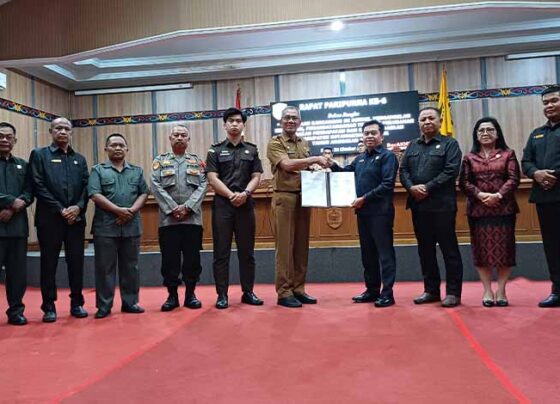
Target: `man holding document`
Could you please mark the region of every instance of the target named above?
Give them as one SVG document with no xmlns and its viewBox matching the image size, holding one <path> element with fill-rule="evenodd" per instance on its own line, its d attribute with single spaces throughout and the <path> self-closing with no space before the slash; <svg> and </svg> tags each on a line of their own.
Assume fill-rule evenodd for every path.
<svg viewBox="0 0 560 404">
<path fill-rule="evenodd" d="M 393 198 L 395 181 L 398 169 L 398 162 L 395 155 L 382 146 L 384 126 L 380 121 L 372 120 L 363 124 L 362 129 L 365 151 L 357 156 L 350 165 L 342 168 L 335 164 L 331 167 L 333 172 L 342 171 L 354 172 L 356 191 L 357 198 L 351 203 L 356 212 L 366 290 L 353 298 L 356 303 L 374 302 L 376 307 L 386 307 L 396 304 L 392 293 L 396 275 L 396 264 L 395 251 L 393 245 L 393 232 L 394 212 Z"/>
<path fill-rule="evenodd" d="M 278 305 L 291 308 L 300 307 L 304 304 L 316 304 L 317 300 L 305 293 L 305 282 L 308 260 L 309 243 L 310 207 L 302 207 L 301 200 L 301 184 L 300 171 L 308 169 L 313 163 L 325 168 L 331 166 L 325 157 L 319 156 L 310 156 L 309 145 L 303 138 L 297 136 L 296 132 L 301 124 L 300 112 L 295 106 L 288 106 L 282 111 L 281 118 L 282 134 L 272 138 L 267 147 L 267 156 L 270 162 L 273 175 L 273 184 L 272 211 L 276 241 L 275 266 L 275 281 L 278 298 Z"/>
</svg>

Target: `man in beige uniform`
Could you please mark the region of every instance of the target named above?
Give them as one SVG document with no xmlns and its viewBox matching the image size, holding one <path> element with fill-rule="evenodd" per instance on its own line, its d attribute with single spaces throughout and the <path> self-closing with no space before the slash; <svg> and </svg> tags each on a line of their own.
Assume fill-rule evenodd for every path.
<svg viewBox="0 0 560 404">
<path fill-rule="evenodd" d="M 288 106 L 282 112 L 281 124 L 282 128 L 282 134 L 272 138 L 268 145 L 267 156 L 270 161 L 273 175 L 273 184 L 272 211 L 276 236 L 275 275 L 276 290 L 278 295 L 278 305 L 289 307 L 300 307 L 304 304 L 314 304 L 318 301 L 305 293 L 305 280 L 308 261 L 310 208 L 301 207 L 301 189 L 300 170 L 304 170 L 315 163 L 325 168 L 331 166 L 325 157 L 319 156 L 309 157 L 309 143 L 296 135 L 297 130 L 301 124 L 300 112 L 295 106 Z"/>
</svg>

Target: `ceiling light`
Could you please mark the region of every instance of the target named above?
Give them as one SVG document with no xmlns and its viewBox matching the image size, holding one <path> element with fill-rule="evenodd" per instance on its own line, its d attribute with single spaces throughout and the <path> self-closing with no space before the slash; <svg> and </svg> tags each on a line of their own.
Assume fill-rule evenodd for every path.
<svg viewBox="0 0 560 404">
<path fill-rule="evenodd" d="M 77 96 L 104 94 L 128 93 L 135 92 L 158 91 L 166 90 L 183 89 L 189 89 L 194 87 L 191 83 L 183 83 L 181 84 L 159 85 L 148 86 L 134 87 L 112 88 L 103 89 L 81 90 L 73 92 Z"/>
<path fill-rule="evenodd" d="M 331 21 L 330 28 L 331 30 L 335 31 L 339 31 L 343 29 L 344 29 L 345 25 L 341 20 L 336 20 L 332 22 Z"/>
<path fill-rule="evenodd" d="M 560 49 L 555 51 L 534 52 L 530 53 L 510 54 L 509 54 L 505 56 L 506 61 L 507 60 L 512 60 L 525 59 L 538 58 L 547 57 L 560 56 Z"/>
</svg>

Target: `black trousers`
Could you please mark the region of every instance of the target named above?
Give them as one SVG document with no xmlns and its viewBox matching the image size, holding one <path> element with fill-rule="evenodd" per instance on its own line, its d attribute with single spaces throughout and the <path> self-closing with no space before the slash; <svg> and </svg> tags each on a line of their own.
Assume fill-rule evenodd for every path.
<svg viewBox="0 0 560 404">
<path fill-rule="evenodd" d="M 214 249 L 213 270 L 217 294 L 227 294 L 229 283 L 229 265 L 233 233 L 237 246 L 237 253 L 239 265 L 241 287 L 243 292 L 253 292 L 255 273 L 255 264 L 254 251 L 256 226 L 255 221 L 254 202 L 250 197 L 245 204 L 240 207 L 236 208 L 225 198 L 216 196 L 213 203 L 212 212 L 213 244 Z"/>
<path fill-rule="evenodd" d="M 43 303 L 41 307 L 42 311 L 54 310 L 54 303 L 57 299 L 56 272 L 60 253 L 63 242 L 64 243 L 65 255 L 65 260 L 67 265 L 68 277 L 70 288 L 71 306 L 80 306 L 84 304 L 84 298 L 82 293 L 83 285 L 84 249 L 85 223 L 79 222 L 69 226 L 61 216 L 59 220 L 55 220 L 37 227 L 37 234 L 41 253 L 40 262 L 40 277 L 41 291 Z"/>
<path fill-rule="evenodd" d="M 459 250 L 455 230 L 456 212 L 422 212 L 412 211 L 412 216 L 414 229 L 418 244 L 418 250 L 422 272 L 424 279 L 425 292 L 436 295 L 440 295 L 440 287 L 441 279 L 436 254 L 436 244 L 439 244 L 443 256 L 446 269 L 446 294 L 461 297 L 462 287 L 463 270 L 462 259 Z"/>
<path fill-rule="evenodd" d="M 6 313 L 8 317 L 23 314 L 25 306 L 22 301 L 26 289 L 27 279 L 27 237 L 19 238 L 0 238 L 0 265 L 4 265 L 6 270 L 6 277 L 5 281 L 8 306 Z"/>
<path fill-rule="evenodd" d="M 162 258 L 162 263 L 161 272 L 163 279 L 163 284 L 169 289 L 176 289 L 181 283 L 179 276 L 182 272 L 182 279 L 187 286 L 194 286 L 198 282 L 202 269 L 200 262 L 200 251 L 202 248 L 202 226 L 187 224 L 181 224 L 162 227 L 159 228 L 159 241 Z"/>
<path fill-rule="evenodd" d="M 536 207 L 540 225 L 544 250 L 552 283 L 552 293 L 560 294 L 560 202 L 555 203 L 537 204 Z"/>
<path fill-rule="evenodd" d="M 118 266 L 119 287 L 121 294 L 122 306 L 132 306 L 138 303 L 140 280 L 139 276 L 138 263 L 140 251 L 140 237 L 106 237 L 94 236 L 95 260 L 96 308 L 103 310 L 108 310 L 112 308 L 113 304 L 117 270 Z"/>
<path fill-rule="evenodd" d="M 364 272 L 364 278 L 366 287 L 369 292 L 374 295 L 379 295 L 381 286 L 382 285 L 381 295 L 388 297 L 393 297 L 393 287 L 396 275 L 396 263 L 395 252 L 393 244 L 393 228 L 394 214 L 388 215 L 371 216 L 357 214 L 357 219 L 362 261 Z"/>
</svg>

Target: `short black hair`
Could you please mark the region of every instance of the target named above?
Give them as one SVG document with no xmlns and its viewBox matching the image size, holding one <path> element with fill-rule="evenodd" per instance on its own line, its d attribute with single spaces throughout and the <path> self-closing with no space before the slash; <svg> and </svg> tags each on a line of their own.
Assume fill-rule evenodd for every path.
<svg viewBox="0 0 560 404">
<path fill-rule="evenodd" d="M 362 132 L 364 131 L 365 127 L 372 125 L 377 124 L 380 132 L 382 135 L 384 132 L 385 128 L 384 124 L 377 120 L 372 120 L 365 122 L 362 126 Z"/>
<path fill-rule="evenodd" d="M 322 148 L 322 152 L 324 152 L 326 150 L 331 150 L 329 151 L 334 152 L 334 150 L 332 146 L 325 146 Z"/>
<path fill-rule="evenodd" d="M 441 110 L 439 108 L 431 106 L 426 106 L 428 107 L 424 107 L 419 110 L 419 115 L 424 111 L 428 110 L 432 110 L 436 112 L 439 118 L 441 118 Z"/>
<path fill-rule="evenodd" d="M 472 135 L 473 139 L 473 145 L 471 151 L 473 153 L 479 153 L 481 149 L 481 145 L 478 139 L 478 130 L 481 124 L 486 123 L 491 123 L 496 130 L 497 137 L 495 145 L 496 149 L 504 150 L 504 151 L 509 149 L 506 143 L 501 126 L 495 118 L 491 117 L 483 117 L 476 122 L 474 126 Z"/>
<path fill-rule="evenodd" d="M 10 128 L 13 132 L 15 137 L 16 133 L 16 128 L 11 124 L 7 122 L 0 122 L 0 128 L 7 127 L 5 128 Z"/>
<path fill-rule="evenodd" d="M 244 113 L 244 112 L 236 108 L 231 107 L 224 111 L 223 116 L 223 121 L 225 124 L 230 116 L 241 115 L 243 123 L 245 123 L 247 119 L 247 117 Z"/>
<path fill-rule="evenodd" d="M 108 135 L 106 139 L 105 146 L 106 147 L 108 146 L 110 138 L 115 137 L 119 137 L 123 139 L 125 143 L 126 146 L 128 146 L 127 140 L 126 139 L 122 134 L 118 133 L 113 133 L 109 135 Z"/>
<path fill-rule="evenodd" d="M 541 93 L 541 97 L 542 96 L 553 93 L 560 93 L 560 85 L 553 85 L 548 87 Z"/>
</svg>

